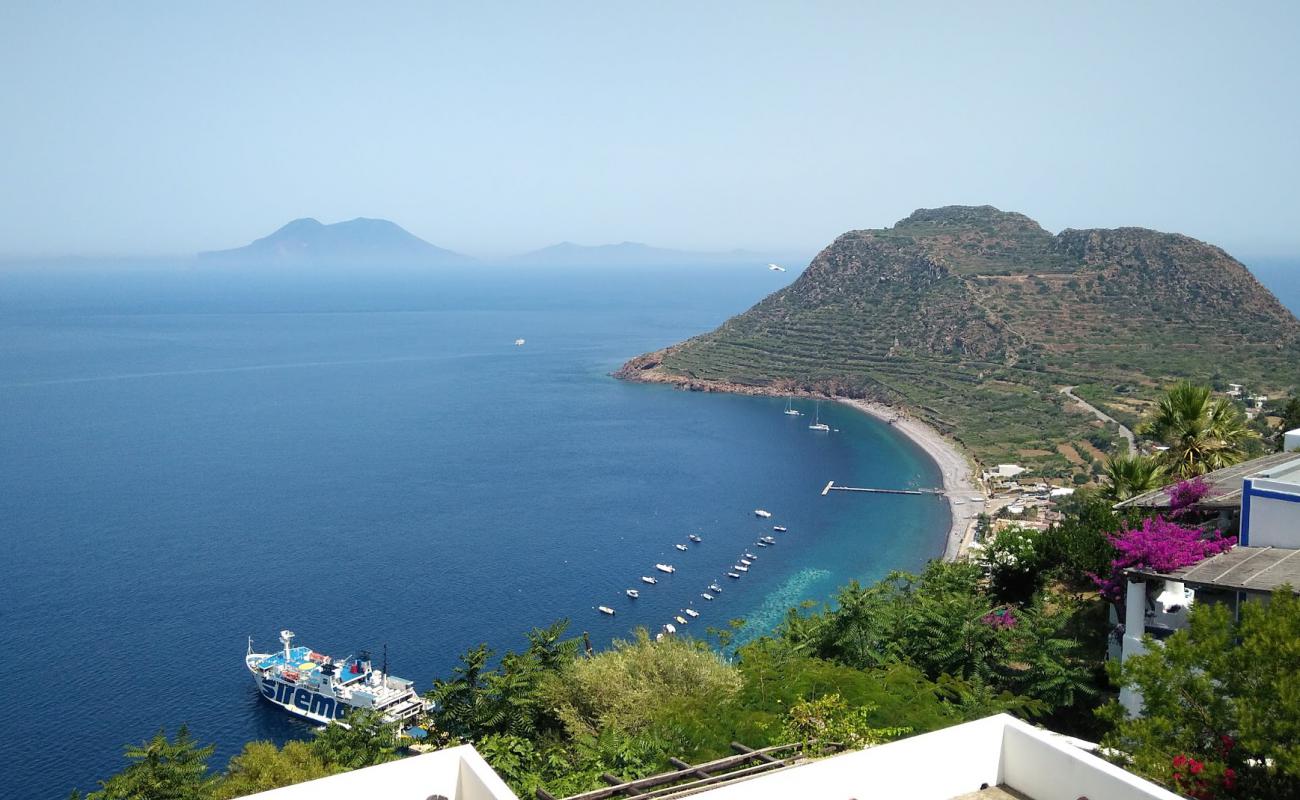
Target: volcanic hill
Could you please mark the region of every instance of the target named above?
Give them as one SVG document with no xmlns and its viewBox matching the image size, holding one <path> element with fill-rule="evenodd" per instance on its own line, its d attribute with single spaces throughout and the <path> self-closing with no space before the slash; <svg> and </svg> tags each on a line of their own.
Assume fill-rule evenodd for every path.
<svg viewBox="0 0 1300 800">
<path fill-rule="evenodd" d="M 1300 381 L 1300 322 L 1240 263 L 1219 248 L 1182 235 L 1137 228 L 1070 230 L 1052 235 L 1028 217 L 989 206 L 920 209 L 891 228 L 845 232 L 819 254 L 797 280 L 711 332 L 629 361 L 616 375 L 629 380 L 671 383 L 690 389 L 866 398 L 908 409 L 959 442 L 984 464 L 1011 461 L 1034 465 L 1048 475 L 1086 474 L 1117 439 L 1115 425 L 1105 426 L 1060 392 L 1066 386 L 1121 421 L 1132 425 L 1147 401 L 1169 382 L 1184 378 L 1221 384 L 1228 380 L 1271 395 L 1292 390 Z"/>
</svg>

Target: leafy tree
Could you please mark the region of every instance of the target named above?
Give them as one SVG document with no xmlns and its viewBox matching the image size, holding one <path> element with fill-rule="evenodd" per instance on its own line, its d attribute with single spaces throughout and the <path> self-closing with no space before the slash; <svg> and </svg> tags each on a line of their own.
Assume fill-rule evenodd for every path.
<svg viewBox="0 0 1300 800">
<path fill-rule="evenodd" d="M 991 588 L 996 597 L 1004 601 L 1024 602 L 1039 588 L 1043 574 L 1040 562 L 1039 532 L 1018 526 L 1010 526 L 1002 529 L 990 543 L 980 552 L 979 563 L 988 571 Z"/>
<path fill-rule="evenodd" d="M 1117 682 L 1140 692 L 1144 705 L 1142 715 L 1130 718 L 1116 702 L 1106 707 L 1104 714 L 1115 726 L 1103 740 L 1104 751 L 1126 768 L 1192 796 L 1226 796 L 1284 798 L 1300 797 L 1300 669 L 1300 601 L 1288 587 L 1274 593 L 1269 602 L 1244 602 L 1238 623 L 1226 605 L 1201 603 L 1193 606 L 1188 627 L 1142 655 L 1132 657 L 1116 670 Z"/>
<path fill-rule="evenodd" d="M 885 742 L 907 734 L 911 730 L 904 726 L 878 728 L 871 725 L 869 717 L 874 708 L 867 706 L 851 707 L 837 692 L 813 699 L 802 700 L 791 707 L 785 718 L 781 738 L 785 742 L 800 742 L 805 752 L 821 755 L 829 752 L 828 744 L 839 744 L 851 749 L 857 749 Z"/>
<path fill-rule="evenodd" d="M 139 745 L 125 747 L 125 755 L 132 763 L 123 770 L 100 783 L 100 789 L 87 794 L 87 800 L 203 800 L 212 796 L 216 778 L 209 775 L 207 762 L 215 748 L 211 745 L 201 747 L 191 736 L 187 727 L 182 725 L 178 730 L 174 741 L 170 741 L 162 729 L 152 739 Z"/>
<path fill-rule="evenodd" d="M 1068 632 L 1077 607 L 1067 596 L 1039 596 L 1027 606 L 1007 605 L 983 589 L 981 568 L 976 564 L 932 562 L 920 576 L 898 572 L 865 590 L 854 582 L 839 593 L 836 607 L 808 617 L 792 612 L 786 621 L 785 636 L 797 650 L 862 669 L 880 669 L 899 662 L 913 666 L 931 681 L 954 680 L 990 688 L 992 697 L 1006 693 L 1005 702 L 1020 705 L 1025 712 L 1038 713 L 1073 704 L 1092 690 L 1092 669 L 1079 641 Z"/>
<path fill-rule="evenodd" d="M 232 758 L 225 774 L 218 785 L 215 796 L 219 800 L 239 797 L 328 776 L 340 771 L 340 767 L 327 764 L 312 743 L 292 740 L 279 749 L 273 742 L 258 741 L 248 743 L 239 754 Z"/>
<path fill-rule="evenodd" d="M 312 753 L 325 764 L 344 770 L 349 770 L 383 763 L 398 759 L 398 724 L 385 722 L 380 713 L 364 709 L 349 712 L 346 725 L 330 724 L 319 730 L 311 743 Z"/>
<path fill-rule="evenodd" d="M 425 696 L 438 703 L 433 722 L 437 728 L 463 741 L 474 741 L 491 734 L 531 735 L 540 730 L 556 730 L 560 725 L 543 702 L 538 687 L 545 676 L 553 674 L 573 662 L 578 651 L 577 641 L 562 638 L 569 622 L 562 620 L 551 626 L 533 630 L 529 635 L 529 647 L 521 653 L 509 652 L 502 657 L 499 669 L 486 668 L 493 654 L 484 643 L 462 655 L 460 665 L 454 669 L 454 678 L 449 681 L 435 680 L 433 689 Z"/>
<path fill-rule="evenodd" d="M 1105 573 L 1116 553 L 1108 535 L 1118 532 L 1126 520 L 1113 509 L 1110 501 L 1104 494 L 1093 491 L 1081 491 L 1057 503 L 1063 518 L 1038 537 L 1039 563 L 1045 572 L 1074 588 L 1091 590 L 1095 588 L 1092 576 Z"/>
<path fill-rule="evenodd" d="M 1116 502 L 1122 501 L 1160 487 L 1166 480 L 1166 466 L 1150 456 L 1125 454 L 1108 456 L 1103 465 L 1103 475 L 1107 482 L 1103 491 L 1105 497 Z"/>
<path fill-rule="evenodd" d="M 702 644 L 681 637 L 670 637 L 660 641 L 652 640 L 644 629 L 638 629 L 631 641 L 616 641 L 612 648 L 591 658 L 571 661 L 562 671 L 550 675 L 541 687 L 541 699 L 547 707 L 552 708 L 570 735 L 576 737 L 612 728 L 628 733 L 636 733 L 652 726 L 657 711 L 668 702 L 688 702 L 708 707 L 722 703 L 735 696 L 741 686 L 741 678 L 735 668 L 722 660 L 719 655 Z"/>
<path fill-rule="evenodd" d="M 1170 472 L 1181 477 L 1191 477 L 1240 462 L 1246 456 L 1248 443 L 1257 436 L 1247 425 L 1244 413 L 1228 399 L 1211 397 L 1211 388 L 1184 382 L 1173 386 L 1159 399 L 1155 408 L 1138 431 L 1157 440 L 1169 447 L 1159 458 Z"/>
</svg>

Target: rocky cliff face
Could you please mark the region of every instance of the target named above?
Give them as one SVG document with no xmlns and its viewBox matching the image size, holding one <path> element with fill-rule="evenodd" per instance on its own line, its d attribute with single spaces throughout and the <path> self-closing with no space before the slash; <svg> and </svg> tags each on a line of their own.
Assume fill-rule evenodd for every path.
<svg viewBox="0 0 1300 800">
<path fill-rule="evenodd" d="M 1243 266 L 1220 249 L 1184 236 L 1141 229 L 1068 230 L 1054 237 L 1028 217 L 983 206 L 919 210 L 889 229 L 846 232 L 819 254 L 796 281 L 710 333 L 628 362 L 618 376 L 709 389 L 846 394 L 905 405 L 967 443 L 980 458 L 1035 461 L 1058 471 L 1087 468 L 1083 440 L 1098 439 L 1093 420 L 1069 412 L 1057 388 L 1082 384 L 1091 395 L 1130 416 L 1165 383 L 1182 378 L 1240 381 L 1273 393 L 1291 389 L 1300 378 L 1300 324 Z M 1057 444 L 1074 440 L 1080 443 L 1063 454 Z"/>
</svg>

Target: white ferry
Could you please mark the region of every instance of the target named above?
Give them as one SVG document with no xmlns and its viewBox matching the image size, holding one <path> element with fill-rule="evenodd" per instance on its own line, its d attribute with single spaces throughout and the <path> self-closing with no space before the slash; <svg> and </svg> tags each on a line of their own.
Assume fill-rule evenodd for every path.
<svg viewBox="0 0 1300 800">
<path fill-rule="evenodd" d="M 353 709 L 374 709 L 388 722 L 407 722 L 426 710 L 426 703 L 413 688 L 413 681 L 395 677 L 373 667 L 367 653 L 336 660 L 305 647 L 291 647 L 295 633 L 284 629 L 280 634 L 283 651 L 275 653 L 254 653 L 250 636 L 245 663 L 259 690 L 266 699 L 292 714 L 317 723 L 340 721 Z"/>
</svg>

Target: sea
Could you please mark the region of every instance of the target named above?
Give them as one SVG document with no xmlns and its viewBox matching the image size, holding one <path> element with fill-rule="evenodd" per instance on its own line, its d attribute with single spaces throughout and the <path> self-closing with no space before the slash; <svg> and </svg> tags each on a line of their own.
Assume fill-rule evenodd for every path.
<svg viewBox="0 0 1300 800">
<path fill-rule="evenodd" d="M 795 277 L 756 267 L 483 271 L 423 277 L 227 275 L 182 267 L 103 268 L 80 266 L 0 273 L 0 642 L 7 691 L 0 716 L 0 784 L 9 796 L 62 798 L 125 766 L 123 747 L 185 724 L 199 741 L 215 744 L 218 769 L 249 740 L 309 737 L 312 730 L 261 699 L 242 663 L 248 644 L 274 651 L 281 628 L 295 630 L 298 643 L 339 657 L 365 648 L 423 689 L 451 673 L 460 654 L 484 641 L 498 652 L 523 646 L 527 630 L 563 619 L 599 649 L 643 626 L 654 633 L 690 607 L 700 613 L 680 633 L 699 637 L 741 619 L 740 641 L 771 632 L 801 600 L 830 601 L 839 586 L 919 567 L 942 552 L 950 515 L 942 500 L 929 496 L 820 495 L 825 483 L 892 487 L 936 486 L 941 476 L 924 453 L 888 426 L 839 405 L 799 400 L 792 418 L 781 399 L 692 392 L 616 381 L 609 374 L 629 357 L 706 332 Z M 726 577 L 746 551 L 758 556 L 739 580 Z M 835 430 L 818 434 L 807 427 L 816 414 Z M 711 602 L 700 596 L 715 582 L 723 587 Z"/>
</svg>

